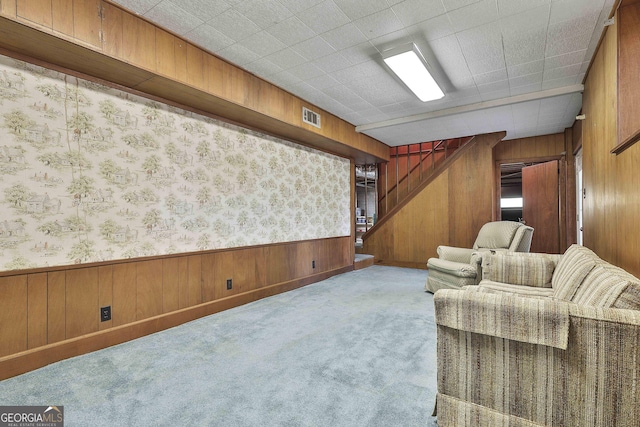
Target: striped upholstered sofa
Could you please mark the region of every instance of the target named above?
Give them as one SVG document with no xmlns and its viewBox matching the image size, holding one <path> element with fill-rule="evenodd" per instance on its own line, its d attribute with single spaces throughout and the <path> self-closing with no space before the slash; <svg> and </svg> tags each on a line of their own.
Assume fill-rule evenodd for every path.
<svg viewBox="0 0 640 427">
<path fill-rule="evenodd" d="M 587 248 L 573 245 L 562 255 L 530 254 L 495 254 L 486 259 L 481 283 L 458 290 L 439 290 L 434 296 L 437 331 L 438 378 L 437 413 L 439 427 L 456 426 L 640 426 L 640 280 L 627 272 L 604 261 Z"/>
</svg>

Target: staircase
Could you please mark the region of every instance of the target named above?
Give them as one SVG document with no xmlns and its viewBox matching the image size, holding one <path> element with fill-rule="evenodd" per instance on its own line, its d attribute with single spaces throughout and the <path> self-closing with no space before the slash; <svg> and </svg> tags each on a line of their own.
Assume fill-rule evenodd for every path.
<svg viewBox="0 0 640 427">
<path fill-rule="evenodd" d="M 452 158 L 453 154 L 473 139 L 473 136 L 456 138 L 392 147 L 390 153 L 390 161 L 379 165 L 378 192 L 378 220 L 382 219 L 395 207 L 402 203 L 437 171 L 441 170 L 443 165 Z"/>
</svg>

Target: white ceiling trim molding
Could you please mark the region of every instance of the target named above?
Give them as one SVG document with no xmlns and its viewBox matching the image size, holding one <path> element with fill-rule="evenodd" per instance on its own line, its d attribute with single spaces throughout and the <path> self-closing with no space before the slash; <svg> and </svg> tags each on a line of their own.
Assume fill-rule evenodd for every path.
<svg viewBox="0 0 640 427">
<path fill-rule="evenodd" d="M 449 116 L 462 113 L 473 112 L 496 107 L 511 105 L 524 102 L 537 100 L 575 93 L 584 92 L 584 85 L 580 84 L 574 85 L 540 91 L 471 104 L 418 114 L 404 117 L 356 126 L 355 130 L 360 133 L 381 128 L 400 125 L 435 118 Z"/>
</svg>

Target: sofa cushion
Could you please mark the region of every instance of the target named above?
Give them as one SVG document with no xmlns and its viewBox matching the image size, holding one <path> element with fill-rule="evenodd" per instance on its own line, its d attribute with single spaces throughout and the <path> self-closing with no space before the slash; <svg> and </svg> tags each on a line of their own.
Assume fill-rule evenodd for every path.
<svg viewBox="0 0 640 427">
<path fill-rule="evenodd" d="M 470 290 L 470 288 L 477 288 L 477 292 L 500 293 L 506 293 L 516 295 L 535 297 L 552 297 L 554 290 L 549 287 L 540 287 L 521 285 L 491 281 L 492 280 L 482 280 L 478 286 L 468 287 L 464 289 Z"/>
<path fill-rule="evenodd" d="M 608 308 L 640 309 L 640 280 L 622 269 L 605 262 L 600 262 L 593 269 L 586 277 L 581 285 L 577 290 L 571 301 L 577 304 Z"/>
<path fill-rule="evenodd" d="M 574 244 L 569 247 L 557 264 L 551 281 L 554 292 L 554 297 L 560 299 L 570 301 L 586 277 L 600 259 L 592 251 L 585 247 Z"/>
<path fill-rule="evenodd" d="M 517 285 L 538 287 L 551 288 L 551 280 L 556 266 L 553 260 L 541 254 L 519 254 L 503 253 L 492 255 L 487 266 L 490 271 L 485 277 L 489 277 L 492 281 L 512 284 Z"/>
<path fill-rule="evenodd" d="M 492 248 L 490 249 L 501 248 L 508 249 L 512 241 L 516 231 L 523 224 L 513 221 L 497 221 L 484 224 L 479 232 L 476 240 L 474 244 L 474 249 L 485 248 Z"/>
</svg>

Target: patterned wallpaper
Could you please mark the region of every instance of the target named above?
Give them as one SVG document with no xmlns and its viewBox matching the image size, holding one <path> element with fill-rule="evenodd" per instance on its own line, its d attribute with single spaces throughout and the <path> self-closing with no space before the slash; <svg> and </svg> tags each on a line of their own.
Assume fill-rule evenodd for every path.
<svg viewBox="0 0 640 427">
<path fill-rule="evenodd" d="M 0 55 L 0 204 L 3 213 L 0 219 L 0 270 L 5 270 L 69 264 L 349 235 L 350 231 L 350 161 L 341 158 L 91 82 Z"/>
</svg>

